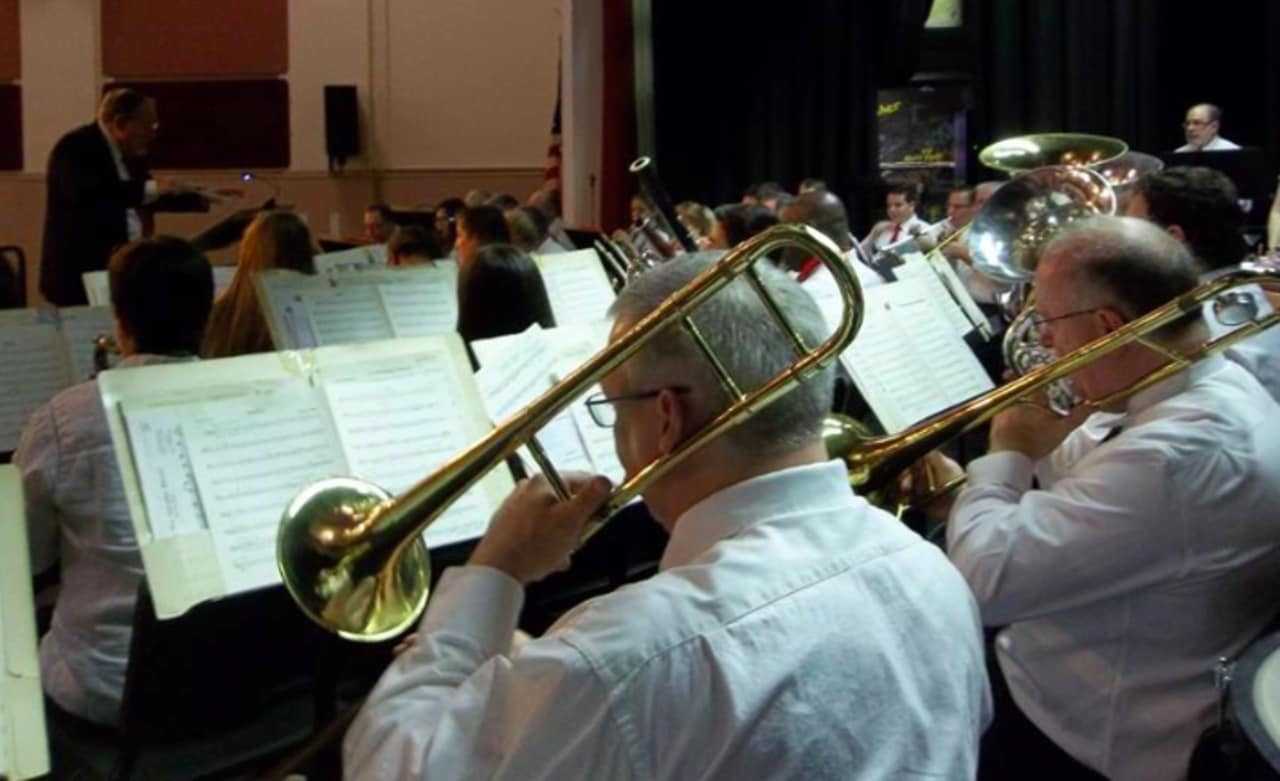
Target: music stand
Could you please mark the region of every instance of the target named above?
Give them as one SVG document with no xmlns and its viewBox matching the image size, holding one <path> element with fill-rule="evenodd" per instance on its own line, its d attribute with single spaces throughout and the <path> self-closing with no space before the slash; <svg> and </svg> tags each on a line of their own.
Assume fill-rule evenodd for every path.
<svg viewBox="0 0 1280 781">
<path fill-rule="evenodd" d="M 1231 179 L 1236 186 L 1239 198 L 1253 201 L 1246 215 L 1245 223 L 1250 226 L 1265 225 L 1270 205 L 1272 174 L 1267 167 L 1265 151 L 1255 147 L 1246 147 L 1236 150 L 1183 152 L 1166 152 L 1158 155 L 1169 166 L 1199 166 L 1219 171 Z"/>
</svg>

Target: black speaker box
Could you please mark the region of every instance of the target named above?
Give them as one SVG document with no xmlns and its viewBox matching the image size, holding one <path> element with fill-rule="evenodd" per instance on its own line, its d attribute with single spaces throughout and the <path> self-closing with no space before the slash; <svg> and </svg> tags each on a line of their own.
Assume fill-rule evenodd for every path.
<svg viewBox="0 0 1280 781">
<path fill-rule="evenodd" d="M 326 146 L 331 168 L 343 166 L 347 158 L 360 154 L 359 119 L 357 88 L 353 85 L 325 85 L 324 90 Z"/>
</svg>

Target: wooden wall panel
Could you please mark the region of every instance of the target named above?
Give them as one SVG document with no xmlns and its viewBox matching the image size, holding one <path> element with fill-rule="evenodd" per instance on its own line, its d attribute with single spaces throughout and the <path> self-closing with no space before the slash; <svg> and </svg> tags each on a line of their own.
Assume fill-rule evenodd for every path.
<svg viewBox="0 0 1280 781">
<path fill-rule="evenodd" d="M 225 76 L 263 76 L 284 74 L 288 69 L 288 43 L 287 0 L 102 0 L 102 48 L 104 73 L 108 76 L 131 79 Z"/>
<path fill-rule="evenodd" d="M 20 78 L 21 68 L 19 0 L 0 0 L 0 81 L 12 81 Z"/>
<path fill-rule="evenodd" d="M 17 85 L 0 85 L 0 171 L 22 171 L 24 161 L 23 150 L 21 87 Z"/>
<path fill-rule="evenodd" d="M 289 89 L 287 82 L 277 79 L 249 80 L 140 82 L 114 82 L 104 87 L 129 86 L 157 100 L 160 132 L 151 152 L 150 166 L 157 169 L 287 168 L 290 163 Z M 313 132 L 324 132 L 322 126 Z"/>
</svg>

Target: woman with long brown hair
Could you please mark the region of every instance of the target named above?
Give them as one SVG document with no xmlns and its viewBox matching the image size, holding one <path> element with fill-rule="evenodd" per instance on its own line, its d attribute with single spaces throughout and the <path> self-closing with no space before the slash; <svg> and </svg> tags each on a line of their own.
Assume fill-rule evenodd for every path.
<svg viewBox="0 0 1280 781">
<path fill-rule="evenodd" d="M 275 211 L 259 214 L 246 230 L 240 245 L 237 270 L 231 284 L 214 302 L 202 349 L 203 358 L 217 358 L 271 351 L 274 347 L 254 284 L 254 273 L 272 269 L 287 269 L 313 274 L 314 245 L 306 224 L 292 212 Z"/>
</svg>

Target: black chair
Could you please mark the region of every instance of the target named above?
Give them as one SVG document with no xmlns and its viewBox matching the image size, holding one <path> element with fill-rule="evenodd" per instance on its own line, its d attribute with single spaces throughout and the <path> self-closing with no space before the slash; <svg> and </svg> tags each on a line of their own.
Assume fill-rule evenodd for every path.
<svg viewBox="0 0 1280 781">
<path fill-rule="evenodd" d="M 16 245 L 0 246 L 0 309 L 25 307 L 27 302 L 26 285 L 26 259 L 24 251 Z"/>
<path fill-rule="evenodd" d="M 50 737 L 56 764 L 72 777 L 129 778 L 222 778 L 254 773 L 306 739 L 333 713 L 332 684 L 323 684 L 325 652 L 333 641 L 304 617 L 280 586 L 199 605 L 180 618 L 158 621 L 145 582 L 139 590 L 119 727 L 114 730 L 95 727 L 51 708 Z"/>
</svg>

